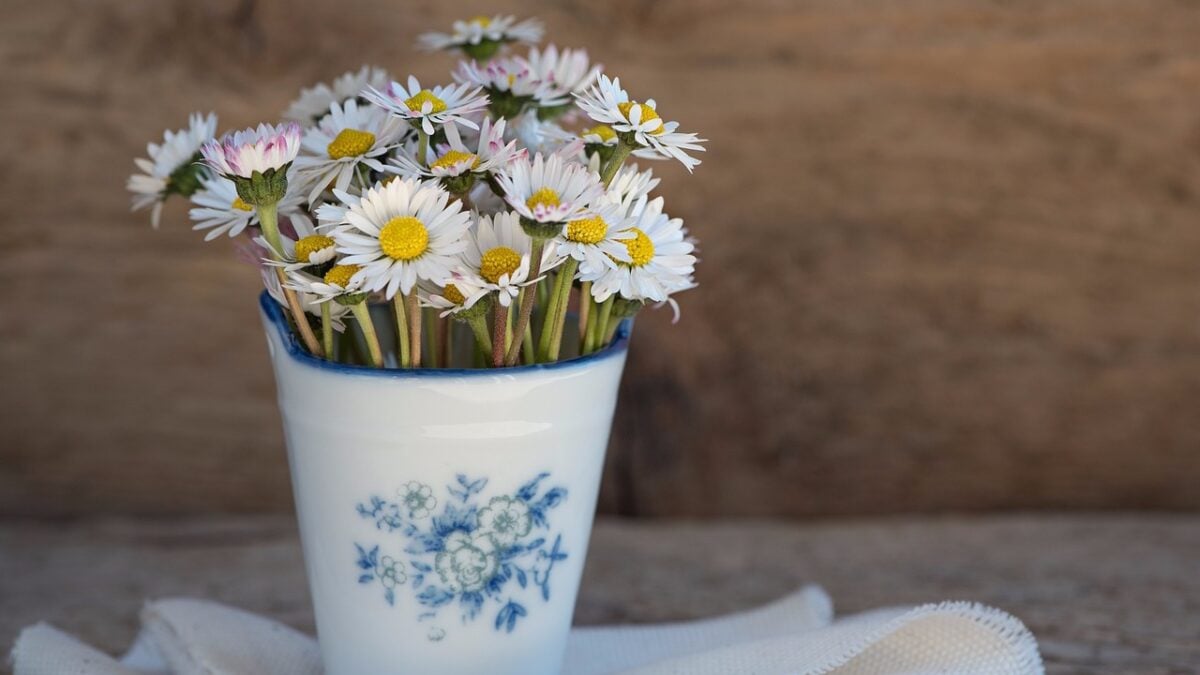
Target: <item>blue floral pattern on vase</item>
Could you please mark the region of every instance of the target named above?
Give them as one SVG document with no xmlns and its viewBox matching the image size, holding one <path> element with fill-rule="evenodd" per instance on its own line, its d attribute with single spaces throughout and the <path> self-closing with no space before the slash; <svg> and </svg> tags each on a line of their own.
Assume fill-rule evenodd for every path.
<svg viewBox="0 0 1200 675">
<path fill-rule="evenodd" d="M 375 495 L 356 506 L 359 516 L 372 522 L 378 531 L 399 536 L 395 552 L 385 544 L 356 544 L 359 584 L 380 584 L 386 604 L 396 606 L 402 587 L 408 587 L 419 610 L 419 620 L 432 622 L 427 639 L 440 642 L 447 631 L 434 624 L 445 609 L 457 605 L 464 623 L 475 620 L 485 609 L 496 612 L 493 622 L 495 631 L 513 632 L 520 618 L 527 616 L 529 599 L 550 601 L 550 577 L 555 564 L 569 558 L 563 549 L 561 532 L 550 539 L 548 513 L 568 497 L 564 487 L 542 488 L 550 473 L 543 472 L 512 493 L 482 498 L 488 478 L 472 480 L 462 473 L 446 489 L 448 496 L 440 502 L 430 486 L 416 481 L 407 482 L 391 501 Z"/>
</svg>

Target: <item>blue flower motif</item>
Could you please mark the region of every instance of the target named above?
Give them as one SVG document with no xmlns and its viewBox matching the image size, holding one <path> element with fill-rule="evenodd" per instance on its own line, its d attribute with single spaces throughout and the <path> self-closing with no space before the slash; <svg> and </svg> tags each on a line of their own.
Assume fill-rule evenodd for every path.
<svg viewBox="0 0 1200 675">
<path fill-rule="evenodd" d="M 356 545 L 360 584 L 381 583 L 386 604 L 396 605 L 398 589 L 407 585 L 420 609 L 419 621 L 434 621 L 447 607 L 458 606 L 463 622 L 472 621 L 487 607 L 496 607 L 492 626 L 498 631 L 511 634 L 530 612 L 529 602 L 550 600 L 550 580 L 555 564 L 569 558 L 562 548 L 562 534 L 550 535 L 549 513 L 567 498 L 567 490 L 561 486 L 543 490 L 542 483 L 551 475 L 543 471 L 511 493 L 482 497 L 490 481 L 485 477 L 473 479 L 459 473 L 449 486 L 440 513 L 433 514 L 439 502 L 429 485 L 418 481 L 405 482 L 394 502 L 375 496 L 356 506 L 357 513 L 381 532 L 400 536 L 399 546 L 389 547 L 409 555 L 407 565 L 392 555 L 381 554 L 381 544 Z M 426 635 L 434 643 L 447 638 L 446 630 L 435 624 Z"/>
</svg>

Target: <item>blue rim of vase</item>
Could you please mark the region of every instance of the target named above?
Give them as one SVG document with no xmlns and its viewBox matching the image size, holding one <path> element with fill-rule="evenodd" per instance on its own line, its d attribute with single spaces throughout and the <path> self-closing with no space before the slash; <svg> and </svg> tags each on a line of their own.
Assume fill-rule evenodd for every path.
<svg viewBox="0 0 1200 675">
<path fill-rule="evenodd" d="M 381 377 L 490 377 L 535 372 L 560 371 L 591 364 L 610 358 L 627 351 L 632 328 L 632 319 L 623 319 L 618 326 L 614 339 L 607 347 L 591 354 L 551 363 L 528 364 L 503 368 L 422 368 L 418 369 L 376 368 L 371 366 L 337 363 L 314 356 L 305 350 L 292 330 L 281 306 L 264 290 L 259 297 L 260 308 L 271 326 L 277 331 L 288 354 L 296 362 L 323 370 L 350 374 Z"/>
</svg>

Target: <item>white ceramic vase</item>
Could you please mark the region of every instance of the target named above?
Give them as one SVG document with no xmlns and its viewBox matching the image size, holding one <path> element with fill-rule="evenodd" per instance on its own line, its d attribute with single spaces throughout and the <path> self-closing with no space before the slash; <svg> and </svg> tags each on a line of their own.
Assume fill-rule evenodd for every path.
<svg viewBox="0 0 1200 675">
<path fill-rule="evenodd" d="M 325 672 L 329 675 L 551 675 L 559 673 L 590 535 L 606 446 L 628 344 L 628 327 L 623 325 L 612 345 L 597 354 L 559 363 L 494 370 L 381 370 L 333 364 L 308 355 L 296 343 L 277 304 L 264 294 L 261 304 L 288 447 L 294 494 Z"/>
</svg>

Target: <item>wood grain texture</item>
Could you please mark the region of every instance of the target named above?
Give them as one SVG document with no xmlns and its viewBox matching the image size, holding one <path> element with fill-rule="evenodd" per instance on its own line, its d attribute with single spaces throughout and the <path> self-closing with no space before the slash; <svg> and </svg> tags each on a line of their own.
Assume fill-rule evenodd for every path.
<svg viewBox="0 0 1200 675">
<path fill-rule="evenodd" d="M 157 232 L 129 210 L 122 184 L 143 144 L 196 109 L 216 109 L 226 130 L 281 111 L 298 87 L 369 61 L 436 80 L 453 62 L 411 49 L 416 33 L 491 8 L 544 17 L 559 44 L 586 46 L 638 96 L 656 96 L 664 113 L 711 139 L 704 163 L 691 178 L 679 166 L 659 165 L 668 204 L 703 240 L 699 290 L 682 297 L 685 318 L 673 327 L 664 311 L 640 319 L 623 392 L 601 507 L 611 513 L 660 515 L 873 513 L 957 508 L 1200 508 L 1200 218 L 1200 7 L 1185 1 L 1066 0 L 997 2 L 623 0 L 616 2 L 342 2 L 97 0 L 53 3 L 11 0 L 0 28 L 0 200 L 6 209 L 0 253 L 0 513 L 283 511 L 290 501 L 273 387 L 253 303 L 259 279 L 223 242 L 203 244 L 176 203 Z"/>
<path fill-rule="evenodd" d="M 656 622 L 707 617 L 761 605 L 810 582 L 822 584 L 833 598 L 837 615 L 894 605 L 920 604 L 950 599 L 976 601 L 1000 607 L 1022 619 L 1037 636 L 1050 675 L 1180 675 L 1200 670 L 1200 578 L 1194 573 L 1200 553 L 1200 516 L 1081 515 L 830 520 L 801 525 L 765 521 L 653 522 L 601 519 L 594 532 L 576 613 L 576 624 Z M 0 645 L 9 645 L 22 627 L 43 619 L 113 653 L 125 648 L 136 632 L 138 610 L 145 599 L 172 596 L 204 597 L 264 614 L 311 633 L 313 622 L 294 523 L 288 516 L 146 520 L 114 519 L 64 523 L 0 520 Z"/>
</svg>

